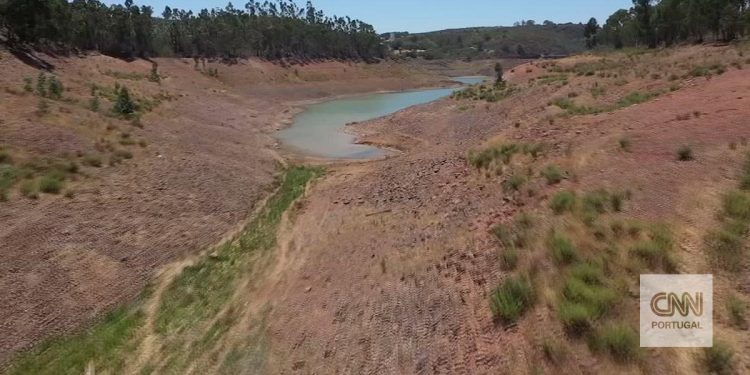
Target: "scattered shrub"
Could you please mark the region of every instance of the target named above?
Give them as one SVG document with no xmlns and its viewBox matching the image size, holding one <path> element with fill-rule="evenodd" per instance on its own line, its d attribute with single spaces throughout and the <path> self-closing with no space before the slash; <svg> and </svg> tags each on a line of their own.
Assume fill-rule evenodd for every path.
<svg viewBox="0 0 750 375">
<path fill-rule="evenodd" d="M 131 97 L 129 92 L 127 88 L 123 86 L 122 88 L 116 89 L 117 95 L 113 110 L 116 114 L 123 115 L 127 116 L 133 114 L 136 110 L 136 106 Z"/>
<path fill-rule="evenodd" d="M 48 102 L 44 99 L 40 98 L 37 105 L 37 115 L 41 116 L 45 115 L 49 113 L 49 106 Z"/>
<path fill-rule="evenodd" d="M 727 309 L 731 322 L 736 326 L 740 327 L 744 327 L 746 323 L 746 316 L 747 306 L 743 300 L 733 294 L 728 297 L 727 303 Z"/>
<path fill-rule="evenodd" d="M 734 219 L 746 221 L 750 221 L 750 196 L 744 192 L 734 191 L 725 195 L 723 199 L 723 212 L 725 216 Z"/>
<path fill-rule="evenodd" d="M 48 81 L 48 94 L 50 98 L 60 100 L 62 96 L 64 89 L 62 83 L 55 76 L 51 76 Z"/>
<path fill-rule="evenodd" d="M 677 159 L 680 161 L 690 161 L 694 160 L 693 152 L 691 147 L 686 145 L 680 147 L 677 151 Z"/>
<path fill-rule="evenodd" d="M 506 191 L 518 191 L 525 182 L 526 180 L 524 176 L 520 175 L 513 175 L 508 179 L 504 182 L 503 186 Z"/>
<path fill-rule="evenodd" d="M 578 257 L 577 251 L 569 239 L 561 234 L 553 233 L 549 240 L 549 246 L 554 260 L 560 264 L 569 264 L 575 261 Z"/>
<path fill-rule="evenodd" d="M 557 216 L 566 212 L 572 211 L 575 206 L 576 200 L 576 196 L 575 192 L 569 190 L 565 190 L 557 193 L 553 196 L 550 202 L 550 207 Z"/>
<path fill-rule="evenodd" d="M 506 248 L 501 252 L 500 256 L 500 260 L 502 268 L 507 271 L 511 271 L 516 269 L 519 259 L 518 251 L 514 248 Z"/>
<path fill-rule="evenodd" d="M 624 137 L 619 139 L 619 145 L 622 150 L 626 152 L 630 152 L 632 143 L 631 139 L 627 137 Z"/>
<path fill-rule="evenodd" d="M 590 330 L 595 319 L 594 314 L 583 304 L 566 301 L 563 301 L 558 308 L 558 317 L 566 331 L 573 336 L 581 336 Z"/>
<path fill-rule="evenodd" d="M 41 178 L 39 182 L 39 190 L 44 193 L 51 194 L 59 194 L 63 187 L 64 181 L 57 176 L 49 175 Z"/>
<path fill-rule="evenodd" d="M 597 331 L 592 337 L 590 341 L 590 345 L 594 350 L 607 352 L 618 362 L 623 363 L 637 359 L 639 348 L 639 340 L 638 336 L 632 328 L 624 324 L 611 324 Z"/>
<path fill-rule="evenodd" d="M 30 199 L 38 199 L 38 188 L 36 183 L 32 180 L 26 180 L 20 184 L 19 190 L 22 196 L 26 197 Z"/>
<path fill-rule="evenodd" d="M 29 77 L 25 77 L 23 80 L 24 82 L 24 91 L 30 93 L 34 91 L 32 84 L 33 80 Z"/>
<path fill-rule="evenodd" d="M 549 185 L 554 185 L 560 183 L 564 177 L 563 173 L 560 168 L 555 165 L 549 165 L 542 170 L 541 174 L 546 180 Z"/>
<path fill-rule="evenodd" d="M 507 324 L 516 322 L 521 316 L 533 306 L 536 297 L 534 288 L 530 280 L 526 277 L 519 276 L 505 280 L 499 287 L 495 289 L 491 295 L 491 309 L 494 317 Z"/>
<path fill-rule="evenodd" d="M 734 354 L 734 352 L 728 345 L 721 342 L 715 342 L 713 347 L 705 349 L 704 356 L 704 363 L 707 370 L 711 373 L 722 375 L 727 374 L 727 375 L 732 373 L 732 361 Z"/>
</svg>

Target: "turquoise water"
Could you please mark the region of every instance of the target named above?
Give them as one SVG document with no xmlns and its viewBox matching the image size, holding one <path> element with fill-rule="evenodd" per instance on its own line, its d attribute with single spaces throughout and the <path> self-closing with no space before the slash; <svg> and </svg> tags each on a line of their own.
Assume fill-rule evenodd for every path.
<svg viewBox="0 0 750 375">
<path fill-rule="evenodd" d="M 355 144 L 356 137 L 344 132 L 344 128 L 347 123 L 364 121 L 384 116 L 398 111 L 408 107 L 433 101 L 450 95 L 456 88 L 443 88 L 368 95 L 354 98 L 334 100 L 308 106 L 305 111 L 296 116 L 292 125 L 278 133 L 277 137 L 285 144 L 299 151 L 315 156 L 338 159 L 370 159 L 385 156 L 385 151 L 373 146 Z M 470 77 L 457 77 L 451 79 L 466 84 L 473 84 L 481 82 L 488 77 L 472 76 Z"/>
</svg>

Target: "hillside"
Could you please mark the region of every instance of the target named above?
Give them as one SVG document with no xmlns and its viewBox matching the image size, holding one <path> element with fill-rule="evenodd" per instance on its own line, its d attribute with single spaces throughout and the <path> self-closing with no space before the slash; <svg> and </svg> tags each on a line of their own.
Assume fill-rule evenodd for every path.
<svg viewBox="0 0 750 375">
<path fill-rule="evenodd" d="M 569 374 L 634 373 L 676 374 L 741 373 L 750 367 L 748 325 L 750 258 L 747 253 L 750 204 L 749 181 L 750 44 L 578 55 L 554 61 L 542 60 L 515 67 L 506 74 L 506 86 L 475 86 L 457 95 L 348 127 L 366 142 L 401 151 L 389 158 L 363 163 L 314 163 L 284 169 L 268 200 L 220 245 L 208 245 L 201 255 L 158 258 L 159 277 L 138 298 L 89 330 L 30 352 L 15 362 L 11 374 L 56 374 L 68 369 L 113 373 L 370 373 L 387 374 L 564 373 Z M 180 107 L 168 106 L 144 128 L 158 133 L 175 145 L 190 140 L 181 153 L 163 153 L 180 169 L 208 157 L 205 190 L 169 185 L 180 197 L 167 216 L 179 230 L 162 236 L 171 253 L 205 226 L 200 211 L 189 221 L 180 205 L 202 198 L 228 208 L 223 200 L 240 193 L 258 164 L 267 173 L 255 175 L 270 186 L 269 143 L 247 144 L 255 137 L 265 138 L 263 117 L 247 124 L 232 103 L 252 109 L 248 116 L 287 110 L 266 100 L 270 93 L 291 92 L 308 95 L 336 83 L 282 85 L 285 91 L 261 84 L 243 92 L 239 81 L 249 68 L 237 67 L 216 87 L 196 77 L 196 90 L 178 92 Z M 642 350 L 638 341 L 638 275 L 648 273 L 714 274 L 715 348 Z M 45 260 L 17 266 L 8 300 L 28 306 L 53 297 L 24 294 L 24 288 L 42 280 L 60 280 L 75 292 L 76 302 L 93 300 L 80 289 L 115 294 L 119 285 L 135 292 L 123 279 L 134 265 L 151 266 L 154 254 L 145 250 L 128 259 L 121 253 L 83 252 L 76 229 L 63 226 L 40 242 L 47 251 L 16 254 Z M 15 313 L 41 325 L 71 315 L 70 301 L 56 296 L 41 314 L 30 314 L 20 305 Z M 190 80 L 190 64 L 160 62 L 174 78 L 170 91 Z M 172 115 L 193 116 L 197 102 L 216 110 L 190 123 L 190 133 L 168 119 Z M 72 211 L 61 210 L 16 224 L 45 229 Z M 328 74 L 385 74 L 334 63 L 326 66 Z M 86 199 L 138 202 L 119 190 L 105 194 L 86 193 Z M 142 238 L 139 232 L 118 231 L 116 251 Z M 127 224 L 126 210 L 93 218 L 99 224 L 116 217 Z M 2 96 L 29 104 L 34 96 L 11 91 Z M 404 71 L 388 80 L 392 86 L 417 72 Z M 254 62 L 277 78 L 285 77 L 280 69 Z M 13 213 L 28 203 L 11 195 Z M 337 83 L 349 88 L 376 77 Z M 283 160 L 300 160 L 300 155 L 282 151 Z M 43 195 L 47 208 L 62 200 Z M 228 139 L 206 138 L 219 129 Z M 146 191 L 161 198 L 166 194 L 155 188 Z M 86 276 L 107 288 L 94 288 Z"/>
<path fill-rule="evenodd" d="M 401 33 L 394 33 L 395 39 L 389 43 L 392 49 L 406 52 L 410 51 L 423 50 L 422 54 L 428 58 L 502 58 L 535 57 L 543 54 L 564 55 L 580 52 L 585 49 L 584 26 L 580 24 L 558 24 L 548 23 L 544 25 L 530 25 L 507 27 L 482 27 L 446 30 L 415 34 Z M 391 33 L 381 35 L 386 38 L 390 38 Z"/>
</svg>

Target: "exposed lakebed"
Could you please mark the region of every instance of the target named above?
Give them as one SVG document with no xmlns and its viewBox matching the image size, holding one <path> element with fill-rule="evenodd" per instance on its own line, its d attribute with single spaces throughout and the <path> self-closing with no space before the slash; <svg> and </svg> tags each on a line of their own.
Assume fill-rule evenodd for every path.
<svg viewBox="0 0 750 375">
<path fill-rule="evenodd" d="M 307 106 L 305 111 L 296 116 L 292 125 L 280 131 L 277 136 L 285 145 L 309 155 L 335 159 L 371 159 L 385 156 L 385 151 L 373 146 L 356 144 L 356 137 L 343 131 L 347 123 L 360 122 L 384 116 L 412 106 L 430 102 L 450 95 L 457 88 L 439 88 L 390 93 L 381 93 L 350 98 L 333 100 Z M 476 84 L 488 78 L 481 76 L 452 77 L 452 80 L 465 84 Z"/>
</svg>

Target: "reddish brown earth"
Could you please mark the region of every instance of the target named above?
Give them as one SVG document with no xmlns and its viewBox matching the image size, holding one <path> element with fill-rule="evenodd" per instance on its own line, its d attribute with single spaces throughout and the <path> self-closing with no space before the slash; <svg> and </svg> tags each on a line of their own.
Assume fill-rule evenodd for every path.
<svg viewBox="0 0 750 375">
<path fill-rule="evenodd" d="M 268 339 L 271 345 L 268 373 L 458 374 L 535 373 L 701 373 L 699 352 L 657 351 L 635 366 L 623 366 L 589 352 L 584 341 L 569 339 L 560 328 L 551 302 L 541 303 L 517 324 L 506 328 L 493 321 L 488 303 L 488 293 L 510 274 L 499 267 L 498 246 L 487 230 L 523 209 L 544 218 L 548 196 L 558 189 L 631 189 L 634 195 L 622 217 L 669 222 L 675 230 L 681 271 L 692 273 L 712 272 L 706 264 L 702 239 L 718 208 L 721 193 L 735 186 L 750 132 L 750 69 L 731 69 L 719 77 L 686 79 L 682 88 L 645 103 L 598 115 L 547 119 L 559 109 L 548 105 L 549 99 L 588 87 L 597 77 L 572 77 L 569 86 L 534 86 L 498 103 L 444 100 L 408 109 L 394 115 L 354 127 L 364 141 L 404 149 L 402 154 L 383 161 L 334 167 L 325 180 L 316 184 L 288 236 L 289 251 L 298 261 L 283 274 L 272 294 Z M 543 142 L 550 150 L 534 169 L 555 161 L 571 172 L 566 182 L 553 188 L 534 180 L 535 195 L 503 193 L 501 177 L 484 177 L 466 164 L 465 154 L 492 138 L 516 142 Z M 750 371 L 750 336 L 729 326 L 722 303 L 717 301 L 717 338 L 733 343 L 737 372 Z M 566 362 L 555 365 L 544 359 L 541 342 L 550 336 L 570 349 Z M 622 88 L 612 86 L 601 102 L 613 101 L 624 92 L 658 86 L 649 79 L 635 79 Z M 718 289 L 748 290 L 750 272 L 740 276 L 717 274 Z M 541 76 L 540 64 L 530 64 L 509 75 L 512 82 L 523 86 L 528 79 Z M 697 48 L 673 51 L 672 59 L 687 56 L 725 56 L 732 51 Z M 677 162 L 674 152 L 683 144 L 691 144 L 697 160 L 690 162 Z M 544 274 L 556 267 L 537 253 L 529 261 Z M 618 140 L 625 135 L 632 139 L 632 152 L 620 151 Z M 585 57 L 560 61 L 564 66 L 586 61 Z M 678 115 L 700 111 L 686 120 L 676 120 Z"/>
<path fill-rule="evenodd" d="M 283 222 L 278 248 L 264 273 L 247 275 L 233 302 L 248 309 L 241 320 L 190 369 L 218 368 L 238 349 L 257 346 L 236 366 L 247 372 L 295 374 L 362 373 L 370 374 L 703 373 L 700 351 L 661 350 L 649 352 L 636 363 L 619 364 L 605 355 L 590 352 L 586 342 L 566 335 L 555 313 L 556 285 L 545 285 L 534 308 L 509 327 L 494 322 L 488 303 L 488 293 L 513 273 L 500 267 L 500 245 L 488 230 L 522 211 L 534 214 L 541 226 L 555 224 L 547 199 L 561 188 L 588 191 L 600 188 L 632 191 L 621 218 L 669 223 L 674 233 L 680 272 L 716 272 L 716 336 L 735 348 L 734 369 L 739 373 L 750 371 L 750 335 L 731 325 L 723 302 L 729 289 L 749 300 L 750 271 L 728 274 L 709 268 L 703 237 L 715 225 L 722 193 L 736 186 L 740 166 L 749 150 L 750 70 L 747 45 L 718 47 L 700 46 L 636 54 L 589 55 L 519 66 L 505 76 L 519 91 L 498 102 L 444 99 L 351 127 L 366 142 L 402 150 L 388 159 L 361 163 L 328 163 L 327 175 L 315 183 Z M 20 271 L 0 281 L 12 303 L 2 307 L 2 329 L 13 333 L 2 352 L 12 352 L 44 336 L 83 325 L 94 314 L 134 295 L 158 268 L 214 243 L 243 218 L 271 184 L 276 156 L 270 131 L 289 116 L 289 98 L 304 100 L 359 91 L 400 88 L 436 82 L 426 74 L 412 79 L 332 62 L 300 69 L 299 74 L 270 65 L 221 67 L 220 81 L 194 73 L 191 61 L 168 60 L 159 64 L 169 76 L 162 85 L 189 96 L 164 103 L 143 119 L 150 144 L 129 163 L 95 172 L 72 201 L 43 195 L 38 203 L 14 199 L 2 204 L 2 222 L 29 224 L 6 226 L 0 238 L 16 240 L 13 250 L 30 241 L 24 252 L 14 251 Z M 537 161 L 524 161 L 534 176 L 520 192 L 508 193 L 501 187 L 508 176 L 479 172 L 466 162 L 467 152 L 498 142 L 543 143 L 547 152 Z M 595 115 L 567 116 L 550 101 L 561 96 L 589 106 L 613 105 L 630 93 L 663 90 L 657 99 Z M 577 67 L 603 59 L 616 61 L 595 75 L 568 73 L 565 83 L 539 83 L 559 67 Z M 544 249 L 533 249 L 522 259 L 519 269 L 532 269 L 549 281 L 558 270 Z M 726 64 L 726 73 L 694 78 L 682 75 L 694 65 L 718 62 Z M 568 172 L 561 185 L 549 186 L 539 176 L 540 169 L 553 162 Z M 568 349 L 564 360 L 553 363 L 544 357 L 542 341 L 552 338 Z M 689 143 L 696 159 L 689 162 L 676 161 L 676 150 Z M 159 358 L 146 343 L 141 343 L 139 354 Z M 618 142 L 626 136 L 633 143 L 629 152 L 620 149 Z M 11 129 L 23 129 L 19 119 L 0 124 Z M 283 160 L 308 160 L 305 156 L 282 153 Z M 628 324 L 637 324 L 637 317 L 624 313 L 620 318 Z M 25 100 L 23 96 L 2 92 L 2 99 Z M 99 190 L 85 190 L 95 180 Z"/>
<path fill-rule="evenodd" d="M 161 84 L 146 80 L 152 64 L 141 60 L 130 63 L 103 56 L 59 58 L 40 56 L 56 67 L 53 72 L 65 85 L 64 101 L 49 101 L 50 115 L 36 115 L 38 96 L 23 91 L 23 77 L 36 78 L 40 71 L 22 63 L 7 52 L 0 51 L 0 146 L 9 150 L 16 163 L 49 158 L 82 162 L 76 154 L 98 153 L 104 141 L 116 142 L 119 132 L 128 132 L 133 139 L 147 141 L 147 147 L 129 146 L 135 158 L 110 167 L 104 151 L 104 168 L 81 167 L 82 173 L 65 187 L 75 195 L 71 198 L 43 193 L 37 201 L 22 197 L 16 188 L 11 191 L 8 202 L 0 202 L 0 243 L 4 258 L 0 265 L 0 364 L 12 354 L 44 338 L 75 330 L 103 313 L 137 295 L 161 267 L 215 244 L 249 215 L 257 201 L 267 195 L 279 166 L 272 133 L 290 117 L 296 102 L 336 95 L 384 90 L 396 90 L 438 84 L 443 79 L 409 64 L 384 63 L 379 65 L 327 62 L 285 68 L 266 62 L 252 60 L 229 66 L 210 62 L 208 66 L 219 69 L 218 79 L 197 72 L 192 59 L 158 59 Z M 155 98 L 162 94 L 161 104 L 142 118 L 143 129 L 122 120 L 87 110 L 91 84 L 110 88 L 117 82 L 127 86 L 137 98 Z M 103 98 L 101 113 L 106 113 L 112 104 Z"/>
</svg>

